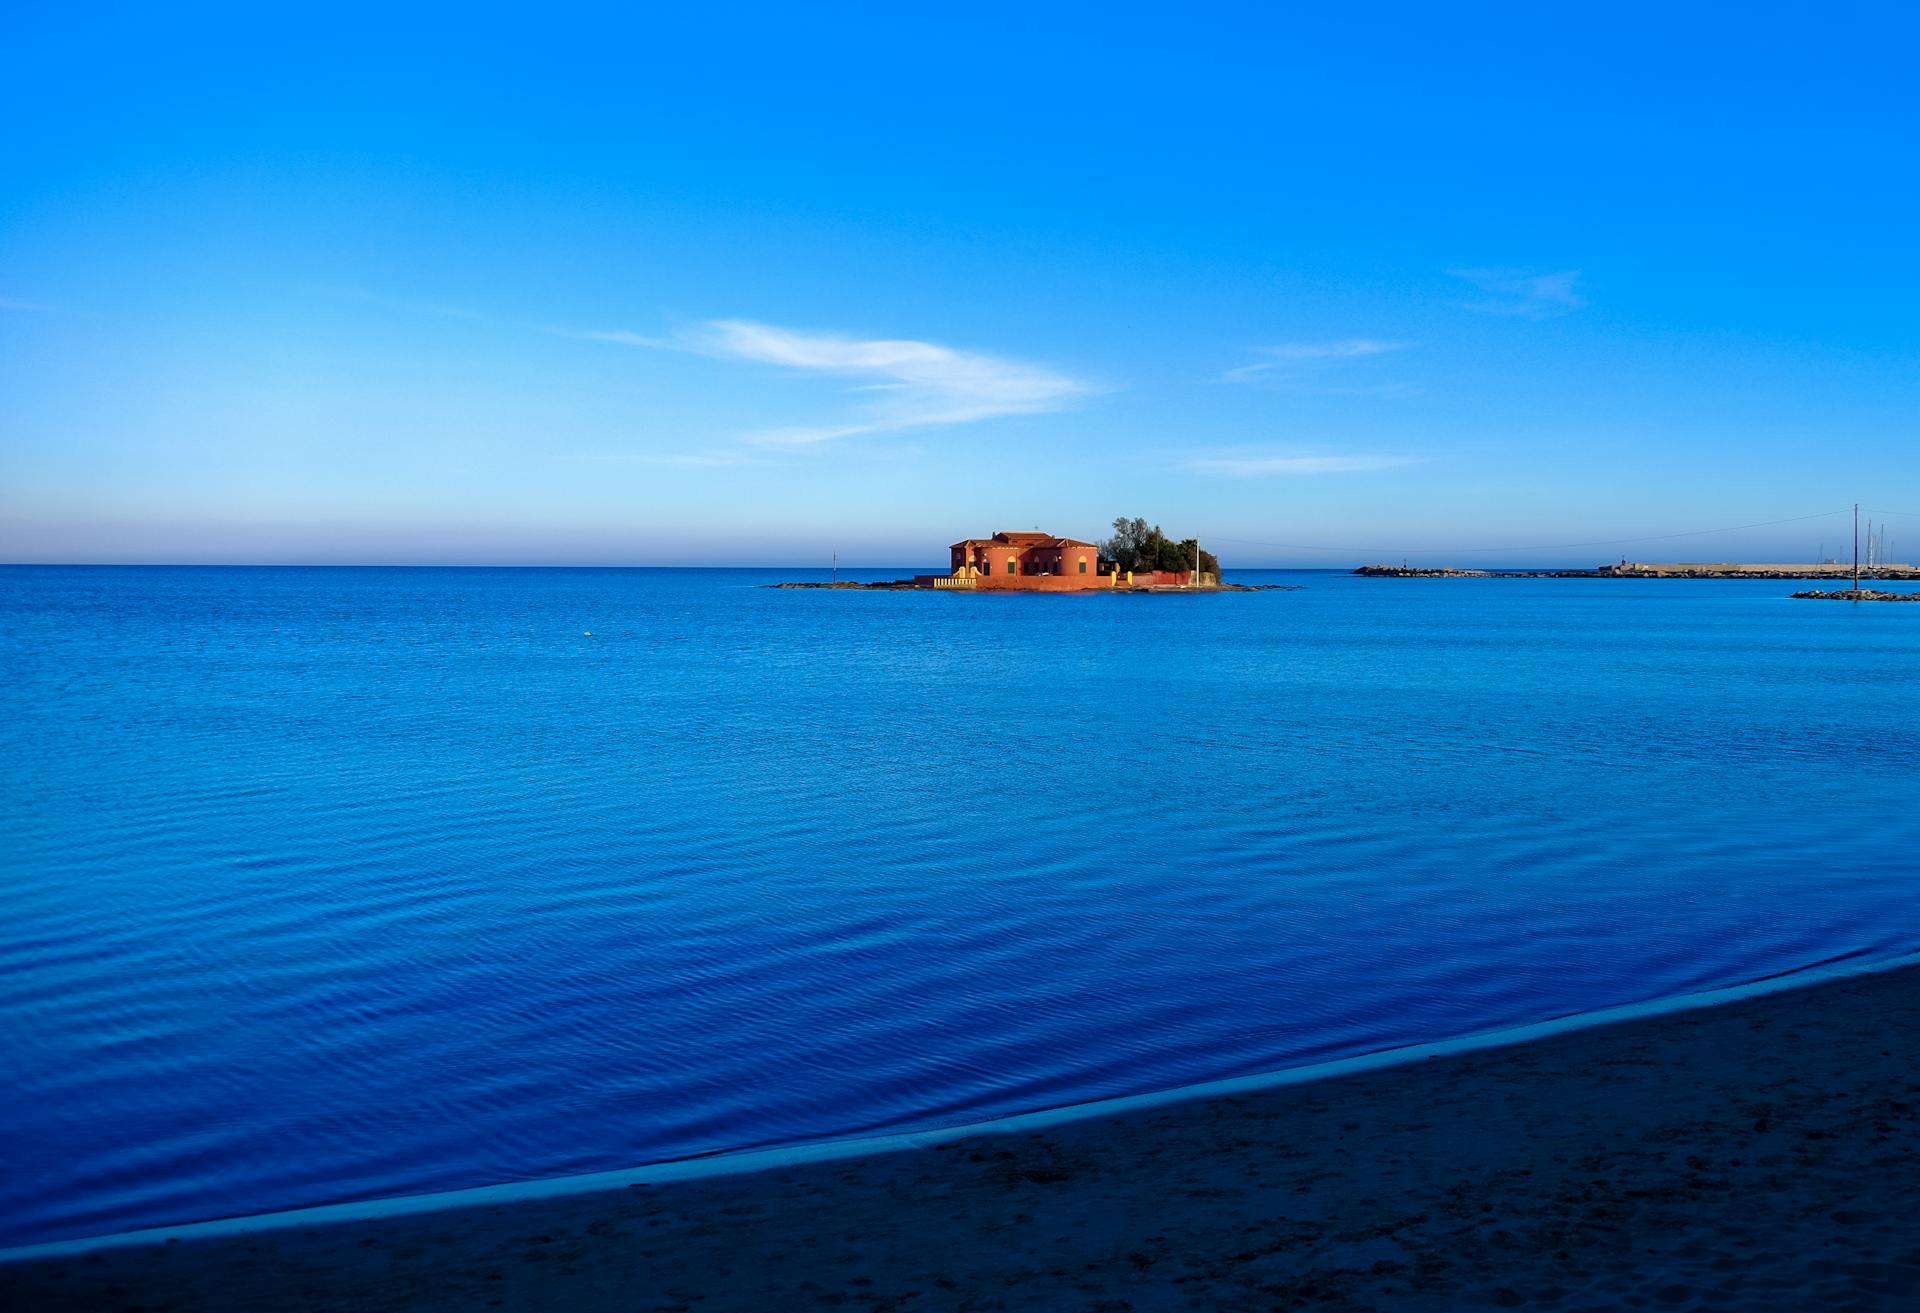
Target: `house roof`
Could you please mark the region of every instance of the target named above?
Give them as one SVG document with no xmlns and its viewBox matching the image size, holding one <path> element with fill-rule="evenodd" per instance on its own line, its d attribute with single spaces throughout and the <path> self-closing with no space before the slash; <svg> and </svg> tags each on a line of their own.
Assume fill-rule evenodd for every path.
<svg viewBox="0 0 1920 1313">
<path fill-rule="evenodd" d="M 1096 544 L 1080 540 L 1037 532 L 998 532 L 991 538 L 970 538 L 951 545 L 952 550 L 971 546 L 1004 548 L 1011 547 L 1023 550 L 1035 548 L 1056 549 L 1077 548 L 1097 550 Z"/>
</svg>

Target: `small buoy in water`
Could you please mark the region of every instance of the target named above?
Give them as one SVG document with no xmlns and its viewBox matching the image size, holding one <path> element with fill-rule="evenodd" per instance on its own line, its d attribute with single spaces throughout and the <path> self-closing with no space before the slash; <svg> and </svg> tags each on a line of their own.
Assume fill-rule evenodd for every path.
<svg viewBox="0 0 1920 1313">
<path fill-rule="evenodd" d="M 584 631 L 583 636 L 591 637 L 592 636 L 590 631 Z"/>
</svg>

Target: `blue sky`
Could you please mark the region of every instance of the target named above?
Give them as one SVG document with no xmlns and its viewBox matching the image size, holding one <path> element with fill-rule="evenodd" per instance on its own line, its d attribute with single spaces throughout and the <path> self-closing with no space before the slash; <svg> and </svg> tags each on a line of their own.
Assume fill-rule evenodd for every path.
<svg viewBox="0 0 1920 1313">
<path fill-rule="evenodd" d="M 857 10 L 580 8 L 62 9 L 12 14 L 0 53 L 0 558 L 17 561 L 504 562 L 929 565 L 958 536 L 1034 526 L 1091 537 L 1122 512 L 1207 538 L 1230 564 L 1349 564 L 1392 557 L 1473 564 L 1805 557 L 1846 533 L 1846 518 L 1796 519 L 1861 502 L 1885 514 L 1895 557 L 1920 556 L 1920 218 L 1911 9 L 1824 4 L 1795 7 L 1405 7 Z M 1661 543 L 1612 540 L 1790 519 L 1793 523 Z"/>
</svg>

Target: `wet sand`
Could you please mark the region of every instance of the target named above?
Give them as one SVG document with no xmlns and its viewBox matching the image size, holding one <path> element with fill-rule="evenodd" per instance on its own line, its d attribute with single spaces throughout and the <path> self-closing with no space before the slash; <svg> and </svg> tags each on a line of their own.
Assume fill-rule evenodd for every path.
<svg viewBox="0 0 1920 1313">
<path fill-rule="evenodd" d="M 1255 1093 L 1129 1111 L 1034 1132 L 980 1135 L 940 1146 L 656 1186 L 121 1248 L 0 1265 L 0 1307 L 23 1310 L 533 1310 L 716 1313 L 723 1310 L 1007 1310 L 1536 1309 L 1920 1310 L 1920 968 L 1908 968 Z"/>
</svg>

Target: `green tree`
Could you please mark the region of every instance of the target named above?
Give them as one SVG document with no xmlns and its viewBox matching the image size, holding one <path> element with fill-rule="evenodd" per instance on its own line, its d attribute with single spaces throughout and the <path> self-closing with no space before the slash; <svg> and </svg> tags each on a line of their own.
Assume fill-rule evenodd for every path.
<svg viewBox="0 0 1920 1313">
<path fill-rule="evenodd" d="M 1145 518 L 1121 516 L 1113 521 L 1114 535 L 1100 546 L 1101 555 L 1122 571 L 1151 570 L 1181 573 L 1193 570 L 1197 551 L 1200 571 L 1219 575 L 1219 562 L 1213 554 L 1199 549 L 1196 539 L 1177 541 L 1168 538 L 1160 526 L 1151 524 Z"/>
<path fill-rule="evenodd" d="M 1113 521 L 1114 535 L 1101 548 L 1102 554 L 1124 572 L 1144 568 L 1151 568 L 1149 550 L 1151 539 L 1159 530 L 1150 527 L 1145 519 L 1121 516 Z"/>
</svg>

